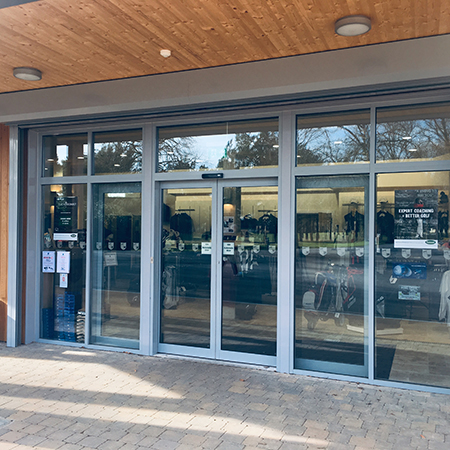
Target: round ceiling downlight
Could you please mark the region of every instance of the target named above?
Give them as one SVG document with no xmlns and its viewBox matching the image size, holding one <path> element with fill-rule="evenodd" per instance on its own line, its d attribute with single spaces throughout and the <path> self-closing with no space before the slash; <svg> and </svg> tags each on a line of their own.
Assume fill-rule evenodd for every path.
<svg viewBox="0 0 450 450">
<path fill-rule="evenodd" d="M 22 80 L 31 81 L 38 81 L 42 79 L 42 72 L 39 70 L 35 68 L 25 67 L 18 67 L 13 69 L 13 73 L 14 77 L 15 77 Z"/>
<path fill-rule="evenodd" d="M 167 58 L 171 56 L 171 51 L 168 49 L 164 49 L 160 50 L 160 55 L 165 58 Z"/>
<path fill-rule="evenodd" d="M 338 35 L 345 36 L 358 36 L 367 33 L 371 28 L 371 21 L 368 17 L 361 15 L 353 15 L 344 17 L 336 21 L 335 26 L 335 31 Z"/>
</svg>

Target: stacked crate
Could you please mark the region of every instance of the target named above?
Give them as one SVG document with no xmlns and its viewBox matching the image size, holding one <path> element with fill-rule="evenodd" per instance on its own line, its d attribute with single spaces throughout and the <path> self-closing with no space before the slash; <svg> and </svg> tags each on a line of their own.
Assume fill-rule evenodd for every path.
<svg viewBox="0 0 450 450">
<path fill-rule="evenodd" d="M 54 316 L 53 312 L 54 312 L 53 308 L 43 308 L 42 311 L 42 338 L 45 339 L 53 339 L 54 337 L 54 326 L 53 328 L 54 320 Z"/>
<path fill-rule="evenodd" d="M 75 295 L 71 293 L 58 294 L 55 299 L 54 316 L 54 338 L 58 340 L 73 342 L 76 342 L 75 323 Z"/>
<path fill-rule="evenodd" d="M 76 342 L 80 343 L 84 343 L 85 341 L 85 325 L 86 315 L 85 311 L 81 310 L 79 310 L 77 314 L 76 327 Z"/>
</svg>

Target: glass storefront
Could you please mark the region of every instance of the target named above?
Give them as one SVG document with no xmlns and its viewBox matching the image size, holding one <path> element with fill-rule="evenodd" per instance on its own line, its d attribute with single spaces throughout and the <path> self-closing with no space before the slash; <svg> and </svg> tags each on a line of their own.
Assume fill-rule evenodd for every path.
<svg viewBox="0 0 450 450">
<path fill-rule="evenodd" d="M 84 343 L 85 339 L 86 295 L 86 240 L 87 218 L 87 186 L 83 184 L 45 185 L 42 190 L 43 206 L 42 238 L 41 245 L 42 258 L 41 277 L 41 298 L 40 337 L 44 339 Z"/>
<path fill-rule="evenodd" d="M 310 166 L 331 165 L 353 163 L 365 163 L 369 161 L 370 136 L 370 110 L 363 111 L 343 112 L 328 114 L 317 114 L 297 117 L 297 166 Z"/>
<path fill-rule="evenodd" d="M 142 172 L 142 131 L 140 130 L 132 130 L 94 133 L 94 173 L 103 175 L 114 174 L 122 174 L 131 173 L 136 174 Z"/>
<path fill-rule="evenodd" d="M 83 175 L 87 174 L 88 138 L 87 133 L 81 133 L 81 134 L 46 136 L 43 137 L 43 177 L 57 177 Z"/>
<path fill-rule="evenodd" d="M 171 188 L 162 190 L 162 249 L 161 254 L 160 343 L 210 349 L 214 352 L 233 352 L 275 356 L 276 352 L 277 282 L 277 238 L 278 233 L 277 206 L 277 187 L 256 185 L 247 187 L 221 186 L 216 181 L 211 187 L 197 188 Z M 218 217 L 222 225 L 218 242 L 214 222 Z M 220 339 L 216 339 L 212 330 L 220 330 Z M 219 202 L 213 202 L 214 194 L 219 194 Z M 221 270 L 213 269 L 220 264 Z"/>
<path fill-rule="evenodd" d="M 368 209 L 368 176 L 298 177 L 297 185 L 295 288 L 295 368 L 308 369 L 352 375 L 367 376 L 367 332 L 368 298 L 367 286 L 368 270 L 368 225 L 370 217 Z"/>
<path fill-rule="evenodd" d="M 375 291 L 376 357 L 375 376 L 380 379 L 438 386 L 450 387 L 450 275 L 449 266 L 450 256 L 448 210 L 449 206 L 450 172 L 414 172 L 377 175 L 376 247 L 375 262 Z"/>
<path fill-rule="evenodd" d="M 195 188 L 191 189 L 163 189 L 162 222 L 161 290 L 161 342 L 166 343 L 210 348 L 211 273 L 212 207 L 211 188 Z"/>
<path fill-rule="evenodd" d="M 265 167 L 276 167 L 278 163 L 278 119 L 266 119 L 255 121 L 241 121 L 196 125 L 169 127 L 158 128 L 158 172 L 196 171 L 246 169 Z"/>
<path fill-rule="evenodd" d="M 93 243 L 92 266 L 91 325 L 90 342 L 95 343 L 130 348 L 139 348 L 140 312 L 141 230 L 141 189 L 139 183 L 118 183 L 114 184 L 93 184 Z"/>
<path fill-rule="evenodd" d="M 450 248 L 448 215 L 450 188 L 450 105 L 443 104 L 387 107 L 382 104 L 356 105 L 340 112 L 316 108 L 311 115 L 292 107 L 283 113 L 283 121 L 271 112 L 269 118 L 254 118 L 243 115 L 232 121 L 212 116 L 193 125 L 158 121 L 117 131 L 90 126 L 83 132 L 46 132 L 39 135 L 42 154 L 39 164 L 40 232 L 40 338 L 70 342 L 176 354 L 270 365 L 284 364 L 290 372 L 310 371 L 364 379 L 372 383 L 396 382 L 450 388 Z M 143 135 L 155 137 L 144 145 Z"/>
<path fill-rule="evenodd" d="M 443 161 L 450 159 L 450 139 L 449 135 L 450 119 L 450 105 L 446 104 L 432 105 L 409 107 L 381 108 L 377 110 L 377 135 L 376 156 L 377 162 L 391 162 L 426 161 L 436 160 Z"/>
<path fill-rule="evenodd" d="M 231 351 L 276 356 L 277 310 L 277 253 L 278 231 L 278 188 L 269 186 L 255 186 L 253 187 L 224 187 L 223 192 L 222 274 L 222 320 L 221 349 Z"/>
</svg>

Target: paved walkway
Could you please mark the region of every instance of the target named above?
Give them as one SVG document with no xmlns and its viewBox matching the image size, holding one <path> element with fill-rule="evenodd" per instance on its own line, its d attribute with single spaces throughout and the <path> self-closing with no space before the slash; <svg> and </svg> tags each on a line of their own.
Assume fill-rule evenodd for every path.
<svg viewBox="0 0 450 450">
<path fill-rule="evenodd" d="M 33 344 L 12 349 L 1 344 L 0 349 L 0 450 L 50 449 L 69 450 L 142 450 L 146 449 L 173 450 L 215 449 L 219 450 L 358 449 L 450 449 L 450 396 L 425 393 L 274 373 L 270 371 L 162 357 L 143 357 L 130 354 L 70 348 L 53 345 Z"/>
</svg>

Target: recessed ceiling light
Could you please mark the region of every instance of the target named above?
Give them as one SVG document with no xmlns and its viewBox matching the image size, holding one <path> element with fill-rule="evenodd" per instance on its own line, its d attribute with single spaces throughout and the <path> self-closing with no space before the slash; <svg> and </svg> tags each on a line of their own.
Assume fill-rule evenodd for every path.
<svg viewBox="0 0 450 450">
<path fill-rule="evenodd" d="M 410 136 L 405 136 L 401 138 L 404 140 L 410 140 L 413 138 Z"/>
<path fill-rule="evenodd" d="M 279 148 L 279 145 L 278 144 L 274 144 L 273 147 L 274 148 Z"/>
<path fill-rule="evenodd" d="M 160 50 L 160 55 L 165 58 L 167 58 L 171 56 L 171 51 L 167 49 L 164 49 Z"/>
<path fill-rule="evenodd" d="M 86 159 L 83 157 L 85 156 L 78 156 L 77 159 L 82 160 Z"/>
<path fill-rule="evenodd" d="M 416 152 L 418 150 L 415 148 L 410 148 L 412 149 L 408 149 L 408 151 L 412 152 Z"/>
<path fill-rule="evenodd" d="M 367 33 L 371 28 L 371 21 L 368 17 L 361 15 L 353 15 L 344 17 L 336 21 L 335 26 L 335 31 L 338 35 L 345 36 L 358 36 Z"/>
<path fill-rule="evenodd" d="M 38 81 L 42 79 L 42 72 L 39 70 L 35 68 L 27 67 L 18 67 L 13 69 L 13 75 L 17 78 L 22 80 L 31 81 Z"/>
<path fill-rule="evenodd" d="M 115 167 L 120 167 L 120 164 L 116 164 L 118 163 L 114 164 Z"/>
<path fill-rule="evenodd" d="M 338 140 L 333 143 L 336 145 L 338 145 L 343 143 L 343 141 Z"/>
</svg>

